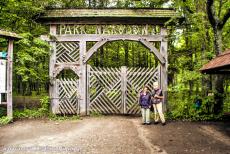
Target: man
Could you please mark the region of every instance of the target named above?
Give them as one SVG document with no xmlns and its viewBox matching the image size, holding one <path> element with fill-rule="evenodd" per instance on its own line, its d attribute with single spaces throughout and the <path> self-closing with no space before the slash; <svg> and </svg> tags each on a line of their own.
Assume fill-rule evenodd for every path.
<svg viewBox="0 0 230 154">
<path fill-rule="evenodd" d="M 154 88 L 152 96 L 152 102 L 154 109 L 154 116 L 155 114 L 154 118 L 155 120 L 154 124 L 160 123 L 159 122 L 159 117 L 160 117 L 163 127 L 166 124 L 164 115 L 162 110 L 163 108 L 163 96 L 162 91 L 159 87 L 158 82 L 154 82 L 153 87 L 154 85 L 153 89 Z M 159 116 L 158 115 L 159 113 Z"/>
</svg>

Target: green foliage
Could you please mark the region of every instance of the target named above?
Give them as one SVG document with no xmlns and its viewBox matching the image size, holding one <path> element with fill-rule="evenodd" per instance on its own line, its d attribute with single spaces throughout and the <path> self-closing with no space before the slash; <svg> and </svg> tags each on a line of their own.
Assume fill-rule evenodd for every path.
<svg viewBox="0 0 230 154">
<path fill-rule="evenodd" d="M 90 112 L 90 116 L 95 117 L 99 117 L 104 116 L 100 113 L 95 111 L 91 111 L 93 112 Z"/>
<path fill-rule="evenodd" d="M 56 115 L 49 112 L 50 102 L 50 98 L 48 96 L 44 96 L 44 97 L 40 99 L 41 107 L 37 109 L 25 109 L 21 111 L 22 110 L 15 109 L 13 113 L 14 114 L 14 118 L 27 118 L 31 119 L 36 118 L 47 118 L 51 120 L 59 121 L 68 120 L 79 120 L 80 118 L 80 116 L 78 115 L 68 116 L 64 115 Z"/>
<path fill-rule="evenodd" d="M 49 105 L 50 101 L 48 96 L 43 97 L 41 100 L 40 98 L 41 108 L 35 109 L 24 109 L 23 111 L 16 109 L 15 109 L 13 113 L 15 118 L 44 118 L 48 116 L 49 114 Z"/>
<path fill-rule="evenodd" d="M 6 112 L 6 108 L 4 107 L 0 107 L 0 117 L 5 116 L 7 111 Z"/>
<path fill-rule="evenodd" d="M 11 122 L 12 120 L 13 119 L 6 116 L 4 116 L 0 118 L 0 125 L 5 125 Z"/>
<path fill-rule="evenodd" d="M 214 101 L 214 96 L 212 96 L 200 97 L 199 95 L 195 95 L 195 94 L 190 97 L 189 97 L 187 92 L 182 93 L 178 92 L 172 92 L 170 93 L 169 106 L 169 110 L 167 113 L 167 118 L 175 120 L 175 119 L 197 121 L 217 120 L 221 120 L 223 115 L 222 113 L 218 115 L 214 115 L 213 113 Z M 199 108 L 198 109 L 195 105 L 195 103 L 197 99 L 201 99 L 201 107 Z"/>
<path fill-rule="evenodd" d="M 77 120 L 81 119 L 79 115 L 75 115 L 69 116 L 63 115 L 65 116 L 61 115 L 49 114 L 48 118 L 51 120 L 57 121 L 72 120 Z"/>
<path fill-rule="evenodd" d="M 43 83 L 48 80 L 48 59 L 49 55 L 48 51 L 49 49 L 49 45 L 45 42 L 37 38 L 35 38 L 29 33 L 25 33 L 22 35 L 23 39 L 17 42 L 18 47 L 18 51 L 15 54 L 15 60 L 16 58 L 15 65 L 15 73 L 22 78 L 22 82 L 26 82 L 30 79 L 31 80 L 33 79 L 34 81 Z"/>
</svg>

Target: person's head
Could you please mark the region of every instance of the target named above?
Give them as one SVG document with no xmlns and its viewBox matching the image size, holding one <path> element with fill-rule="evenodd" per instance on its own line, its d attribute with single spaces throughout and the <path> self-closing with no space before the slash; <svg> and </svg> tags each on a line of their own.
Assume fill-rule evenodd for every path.
<svg viewBox="0 0 230 154">
<path fill-rule="evenodd" d="M 146 86 L 143 87 L 143 92 L 148 92 L 148 87 Z"/>
<path fill-rule="evenodd" d="M 159 86 L 158 82 L 154 82 L 153 84 L 153 88 L 156 89 L 160 88 L 159 87 Z"/>
</svg>

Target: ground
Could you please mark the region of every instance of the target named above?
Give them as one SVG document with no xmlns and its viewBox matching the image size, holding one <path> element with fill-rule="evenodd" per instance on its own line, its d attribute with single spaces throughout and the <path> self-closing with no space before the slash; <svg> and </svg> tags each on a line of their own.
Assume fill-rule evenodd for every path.
<svg viewBox="0 0 230 154">
<path fill-rule="evenodd" d="M 151 153 L 188 154 L 198 153 L 211 154 L 230 154 L 230 122 L 216 122 L 168 122 L 166 126 L 156 125 L 141 125 L 140 117 L 122 116 L 103 116 L 99 117 L 83 117 L 82 120 L 66 121 L 34 120 L 20 120 L 8 125 L 0 127 L 0 145 L 1 149 L 0 153 L 15 153 L 19 154 L 30 153 L 72 153 L 115 154 L 147 154 Z"/>
</svg>

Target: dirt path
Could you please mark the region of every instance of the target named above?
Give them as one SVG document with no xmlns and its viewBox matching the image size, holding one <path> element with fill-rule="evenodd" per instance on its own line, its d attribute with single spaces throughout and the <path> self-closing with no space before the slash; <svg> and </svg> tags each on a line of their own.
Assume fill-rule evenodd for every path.
<svg viewBox="0 0 230 154">
<path fill-rule="evenodd" d="M 157 125 L 140 125 L 140 118 L 123 116 L 103 116 L 101 117 L 86 117 L 82 120 L 74 121 L 64 121 L 60 122 L 45 120 L 29 120 L 17 121 L 6 126 L 0 127 L 0 147 L 2 147 L 2 151 L 0 153 L 13 153 L 18 154 L 31 153 L 35 154 L 46 153 L 62 153 L 103 154 L 142 154 L 191 153 L 230 153 L 229 138 L 230 140 L 229 124 L 217 123 L 212 124 L 172 122 L 165 126 Z"/>
</svg>

